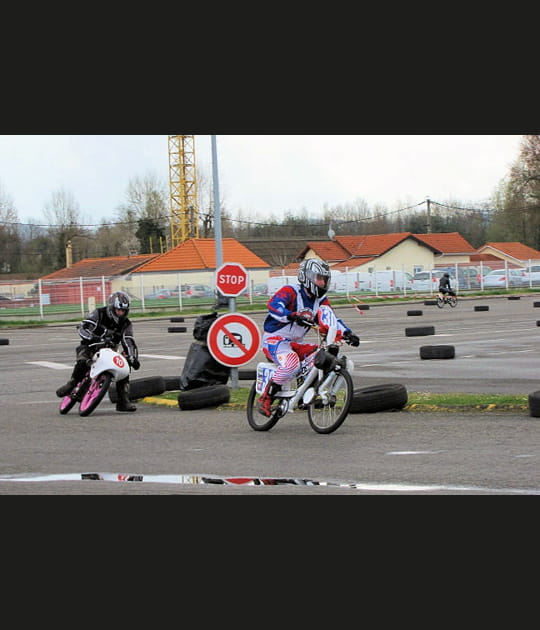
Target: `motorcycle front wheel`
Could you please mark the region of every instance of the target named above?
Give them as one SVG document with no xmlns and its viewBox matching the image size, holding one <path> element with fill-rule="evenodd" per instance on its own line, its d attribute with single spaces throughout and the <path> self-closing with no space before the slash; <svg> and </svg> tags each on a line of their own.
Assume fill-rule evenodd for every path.
<svg viewBox="0 0 540 630">
<path fill-rule="evenodd" d="M 79 410 L 79 415 L 83 417 L 90 415 L 97 407 L 107 392 L 113 379 L 111 372 L 103 372 L 93 379 L 88 389 L 80 403 Z"/>
<path fill-rule="evenodd" d="M 321 396 L 317 394 L 307 408 L 308 414 L 308 418 L 310 425 L 315 432 L 322 434 L 328 434 L 334 432 L 341 426 L 348 414 L 352 400 L 354 387 L 352 378 L 348 371 L 344 370 L 335 374 L 335 379 L 332 386 L 329 389 L 329 399 L 325 405 Z"/>
</svg>

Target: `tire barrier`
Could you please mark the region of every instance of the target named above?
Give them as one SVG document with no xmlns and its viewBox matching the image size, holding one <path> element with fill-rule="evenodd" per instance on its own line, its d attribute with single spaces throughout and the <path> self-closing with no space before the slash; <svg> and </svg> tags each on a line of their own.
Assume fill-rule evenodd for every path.
<svg viewBox="0 0 540 630">
<path fill-rule="evenodd" d="M 351 404 L 349 411 L 350 414 L 361 413 L 374 413 L 380 411 L 400 410 L 408 403 L 408 395 L 406 387 L 401 384 L 382 384 L 378 385 L 354 389 Z"/>
<path fill-rule="evenodd" d="M 180 390 L 180 375 L 176 376 L 162 376 L 165 384 L 165 391 L 176 391 Z"/>
<path fill-rule="evenodd" d="M 185 318 L 183 317 L 171 317 L 170 320 L 171 323 L 183 323 L 185 322 Z"/>
<path fill-rule="evenodd" d="M 421 310 L 408 310 L 407 312 L 407 316 L 421 316 L 423 315 L 423 311 Z"/>
<path fill-rule="evenodd" d="M 162 376 L 155 376 L 151 377 L 145 377 L 138 379 L 130 380 L 129 398 L 133 401 L 147 397 L 163 394 L 166 390 L 165 386 L 165 382 Z M 113 383 L 108 392 L 110 401 L 115 404 L 118 400 L 115 384 Z"/>
<path fill-rule="evenodd" d="M 409 337 L 414 336 L 420 336 L 435 335 L 435 326 L 421 326 L 419 327 L 411 327 L 405 328 L 405 335 Z"/>
<path fill-rule="evenodd" d="M 512 296 L 508 296 L 507 300 L 520 300 L 521 298 L 522 297 L 518 295 L 514 295 Z"/>
<path fill-rule="evenodd" d="M 540 320 L 537 320 L 536 325 L 539 326 L 540 326 Z"/>
<path fill-rule="evenodd" d="M 425 300 L 424 303 L 424 305 L 429 306 L 436 306 L 437 304 L 437 300 Z"/>
<path fill-rule="evenodd" d="M 180 410 L 194 410 L 212 407 L 217 407 L 230 401 L 230 389 L 225 385 L 219 384 L 217 385 L 205 386 L 189 390 L 180 391 L 178 397 L 178 405 Z"/>
<path fill-rule="evenodd" d="M 535 308 L 540 307 L 540 303 L 539 301 L 535 301 L 533 304 L 533 308 L 534 306 Z"/>
<path fill-rule="evenodd" d="M 540 417 L 540 391 L 536 391 L 528 394 L 528 400 L 529 412 L 531 417 Z"/>
<path fill-rule="evenodd" d="M 187 332 L 187 327 L 168 327 L 168 332 L 171 333 L 183 333 Z"/>
<path fill-rule="evenodd" d="M 1 338 L 0 341 L 0 345 L 9 345 L 9 339 L 5 338 Z"/>
<path fill-rule="evenodd" d="M 420 359 L 451 359 L 455 358 L 455 346 L 451 345 L 431 345 L 427 346 L 420 346 Z"/>
<path fill-rule="evenodd" d="M 489 306 L 485 305 L 478 305 L 474 306 L 474 311 L 476 312 L 485 311 L 489 311 Z"/>
</svg>

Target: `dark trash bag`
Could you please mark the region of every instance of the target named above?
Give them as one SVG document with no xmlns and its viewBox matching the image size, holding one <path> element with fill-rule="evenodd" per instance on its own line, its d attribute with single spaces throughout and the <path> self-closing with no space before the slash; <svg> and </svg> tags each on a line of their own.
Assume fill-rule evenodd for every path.
<svg viewBox="0 0 540 630">
<path fill-rule="evenodd" d="M 190 347 L 179 381 L 180 390 L 188 390 L 211 385 L 226 384 L 230 375 L 230 368 L 221 364 L 213 358 L 207 346 L 197 342 L 193 342 Z"/>
<path fill-rule="evenodd" d="M 212 314 L 198 316 L 195 321 L 193 332 L 193 337 L 198 341 L 205 342 L 206 344 L 208 332 L 211 326 L 216 320 L 219 317 L 217 312 L 210 313 Z"/>
</svg>

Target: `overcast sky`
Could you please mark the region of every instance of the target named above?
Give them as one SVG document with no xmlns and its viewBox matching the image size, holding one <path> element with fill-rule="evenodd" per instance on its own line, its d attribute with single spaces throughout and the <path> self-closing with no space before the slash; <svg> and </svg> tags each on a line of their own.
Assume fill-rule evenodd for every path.
<svg viewBox="0 0 540 630">
<path fill-rule="evenodd" d="M 435 201 L 457 200 L 461 202 L 480 203 L 488 200 L 519 154 L 520 135 L 217 135 L 220 198 L 233 217 L 239 210 L 251 216 L 280 218 L 284 212 L 299 212 L 304 209 L 318 217 L 325 205 L 334 206 L 365 200 L 370 207 L 381 203 L 391 210 L 421 202 L 428 196 Z M 168 135 L 0 135 L 0 190 L 13 201 L 21 222 L 38 219 L 44 224 L 44 206 L 51 201 L 52 193 L 61 188 L 73 195 L 83 216 L 97 225 L 101 219 L 113 220 L 116 208 L 125 201 L 129 180 L 152 173 L 169 185 Z M 195 136 L 196 167 L 212 180 L 211 135 Z"/>
</svg>

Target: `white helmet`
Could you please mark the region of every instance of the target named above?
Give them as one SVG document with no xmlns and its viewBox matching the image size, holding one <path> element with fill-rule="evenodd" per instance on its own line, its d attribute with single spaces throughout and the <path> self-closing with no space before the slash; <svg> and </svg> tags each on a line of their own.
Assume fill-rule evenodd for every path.
<svg viewBox="0 0 540 630">
<path fill-rule="evenodd" d="M 329 284 L 331 275 L 329 265 L 325 262 L 318 259 L 311 258 L 302 261 L 298 271 L 298 282 L 302 285 L 314 296 L 320 298 L 326 294 Z"/>
</svg>

